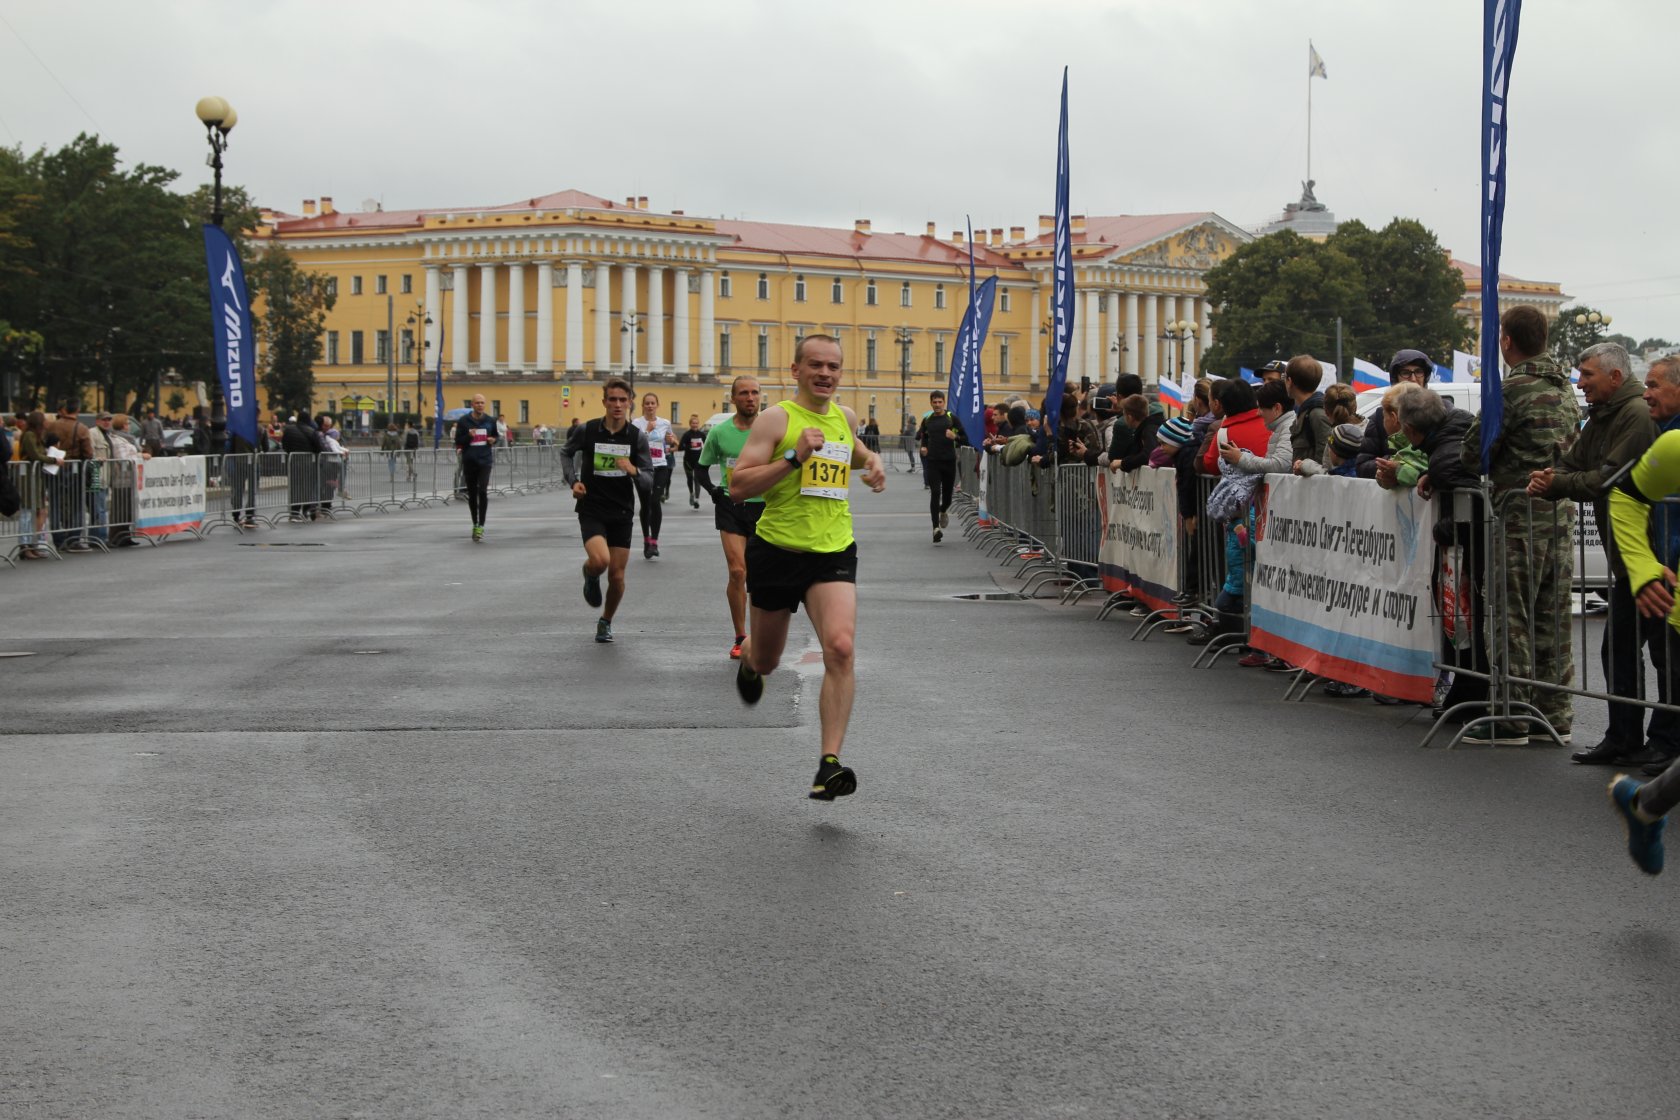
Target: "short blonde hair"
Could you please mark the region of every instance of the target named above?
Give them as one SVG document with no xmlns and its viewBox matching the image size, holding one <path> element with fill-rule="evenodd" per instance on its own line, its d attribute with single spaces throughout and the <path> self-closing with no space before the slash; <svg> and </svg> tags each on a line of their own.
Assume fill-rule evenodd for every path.
<svg viewBox="0 0 1680 1120">
<path fill-rule="evenodd" d="M 1397 383 L 1393 385 L 1382 394 L 1381 405 L 1383 409 L 1398 412 L 1400 399 L 1411 393 L 1425 391 L 1423 387 L 1413 382 L 1408 381 Z"/>
</svg>

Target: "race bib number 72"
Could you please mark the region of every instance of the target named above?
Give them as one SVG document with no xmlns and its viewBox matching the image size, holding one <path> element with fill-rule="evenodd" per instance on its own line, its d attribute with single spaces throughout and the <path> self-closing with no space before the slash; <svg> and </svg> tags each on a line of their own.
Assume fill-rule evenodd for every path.
<svg viewBox="0 0 1680 1120">
<path fill-rule="evenodd" d="M 632 451 L 630 444 L 597 442 L 594 447 L 593 464 L 593 474 L 597 477 L 626 477 L 627 472 L 620 468 L 617 462 L 618 458 L 628 458 Z"/>
<path fill-rule="evenodd" d="M 813 452 L 802 466 L 800 491 L 802 495 L 828 499 L 843 499 L 847 497 L 852 449 L 850 444 L 830 442 Z"/>
</svg>

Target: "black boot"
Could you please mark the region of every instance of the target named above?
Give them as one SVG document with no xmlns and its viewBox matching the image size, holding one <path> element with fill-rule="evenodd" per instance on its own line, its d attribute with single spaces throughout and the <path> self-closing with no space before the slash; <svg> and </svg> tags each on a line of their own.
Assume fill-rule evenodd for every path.
<svg viewBox="0 0 1680 1120">
<path fill-rule="evenodd" d="M 1241 633 L 1241 616 L 1219 611 L 1214 622 L 1201 632 L 1187 639 L 1187 644 L 1194 646 L 1205 646 L 1221 635 L 1236 634 Z"/>
</svg>

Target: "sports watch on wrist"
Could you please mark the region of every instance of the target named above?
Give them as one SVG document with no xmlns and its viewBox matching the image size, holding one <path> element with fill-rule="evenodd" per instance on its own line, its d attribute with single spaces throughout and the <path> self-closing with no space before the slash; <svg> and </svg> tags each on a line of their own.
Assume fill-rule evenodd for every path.
<svg viewBox="0 0 1680 1120">
<path fill-rule="evenodd" d="M 782 457 L 784 461 L 796 466 L 798 465 L 797 448 L 790 448 L 784 452 Z"/>
</svg>

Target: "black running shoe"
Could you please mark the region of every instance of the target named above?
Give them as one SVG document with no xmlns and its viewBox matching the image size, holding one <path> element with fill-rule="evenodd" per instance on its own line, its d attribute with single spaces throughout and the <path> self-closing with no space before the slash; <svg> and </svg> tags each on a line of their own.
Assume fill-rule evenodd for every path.
<svg viewBox="0 0 1680 1120">
<path fill-rule="evenodd" d="M 857 787 L 856 774 L 849 768 L 841 765 L 836 755 L 824 755 L 821 760 L 810 790 L 809 798 L 827 801 L 854 793 Z"/>
<path fill-rule="evenodd" d="M 735 683 L 742 700 L 749 705 L 755 705 L 761 699 L 764 688 L 764 677 L 749 668 L 744 658 L 739 663 Z"/>
<path fill-rule="evenodd" d="M 599 574 L 591 575 L 585 566 L 583 570 L 584 583 L 583 592 L 586 603 L 593 608 L 599 608 L 603 602 L 603 598 Z"/>
</svg>

